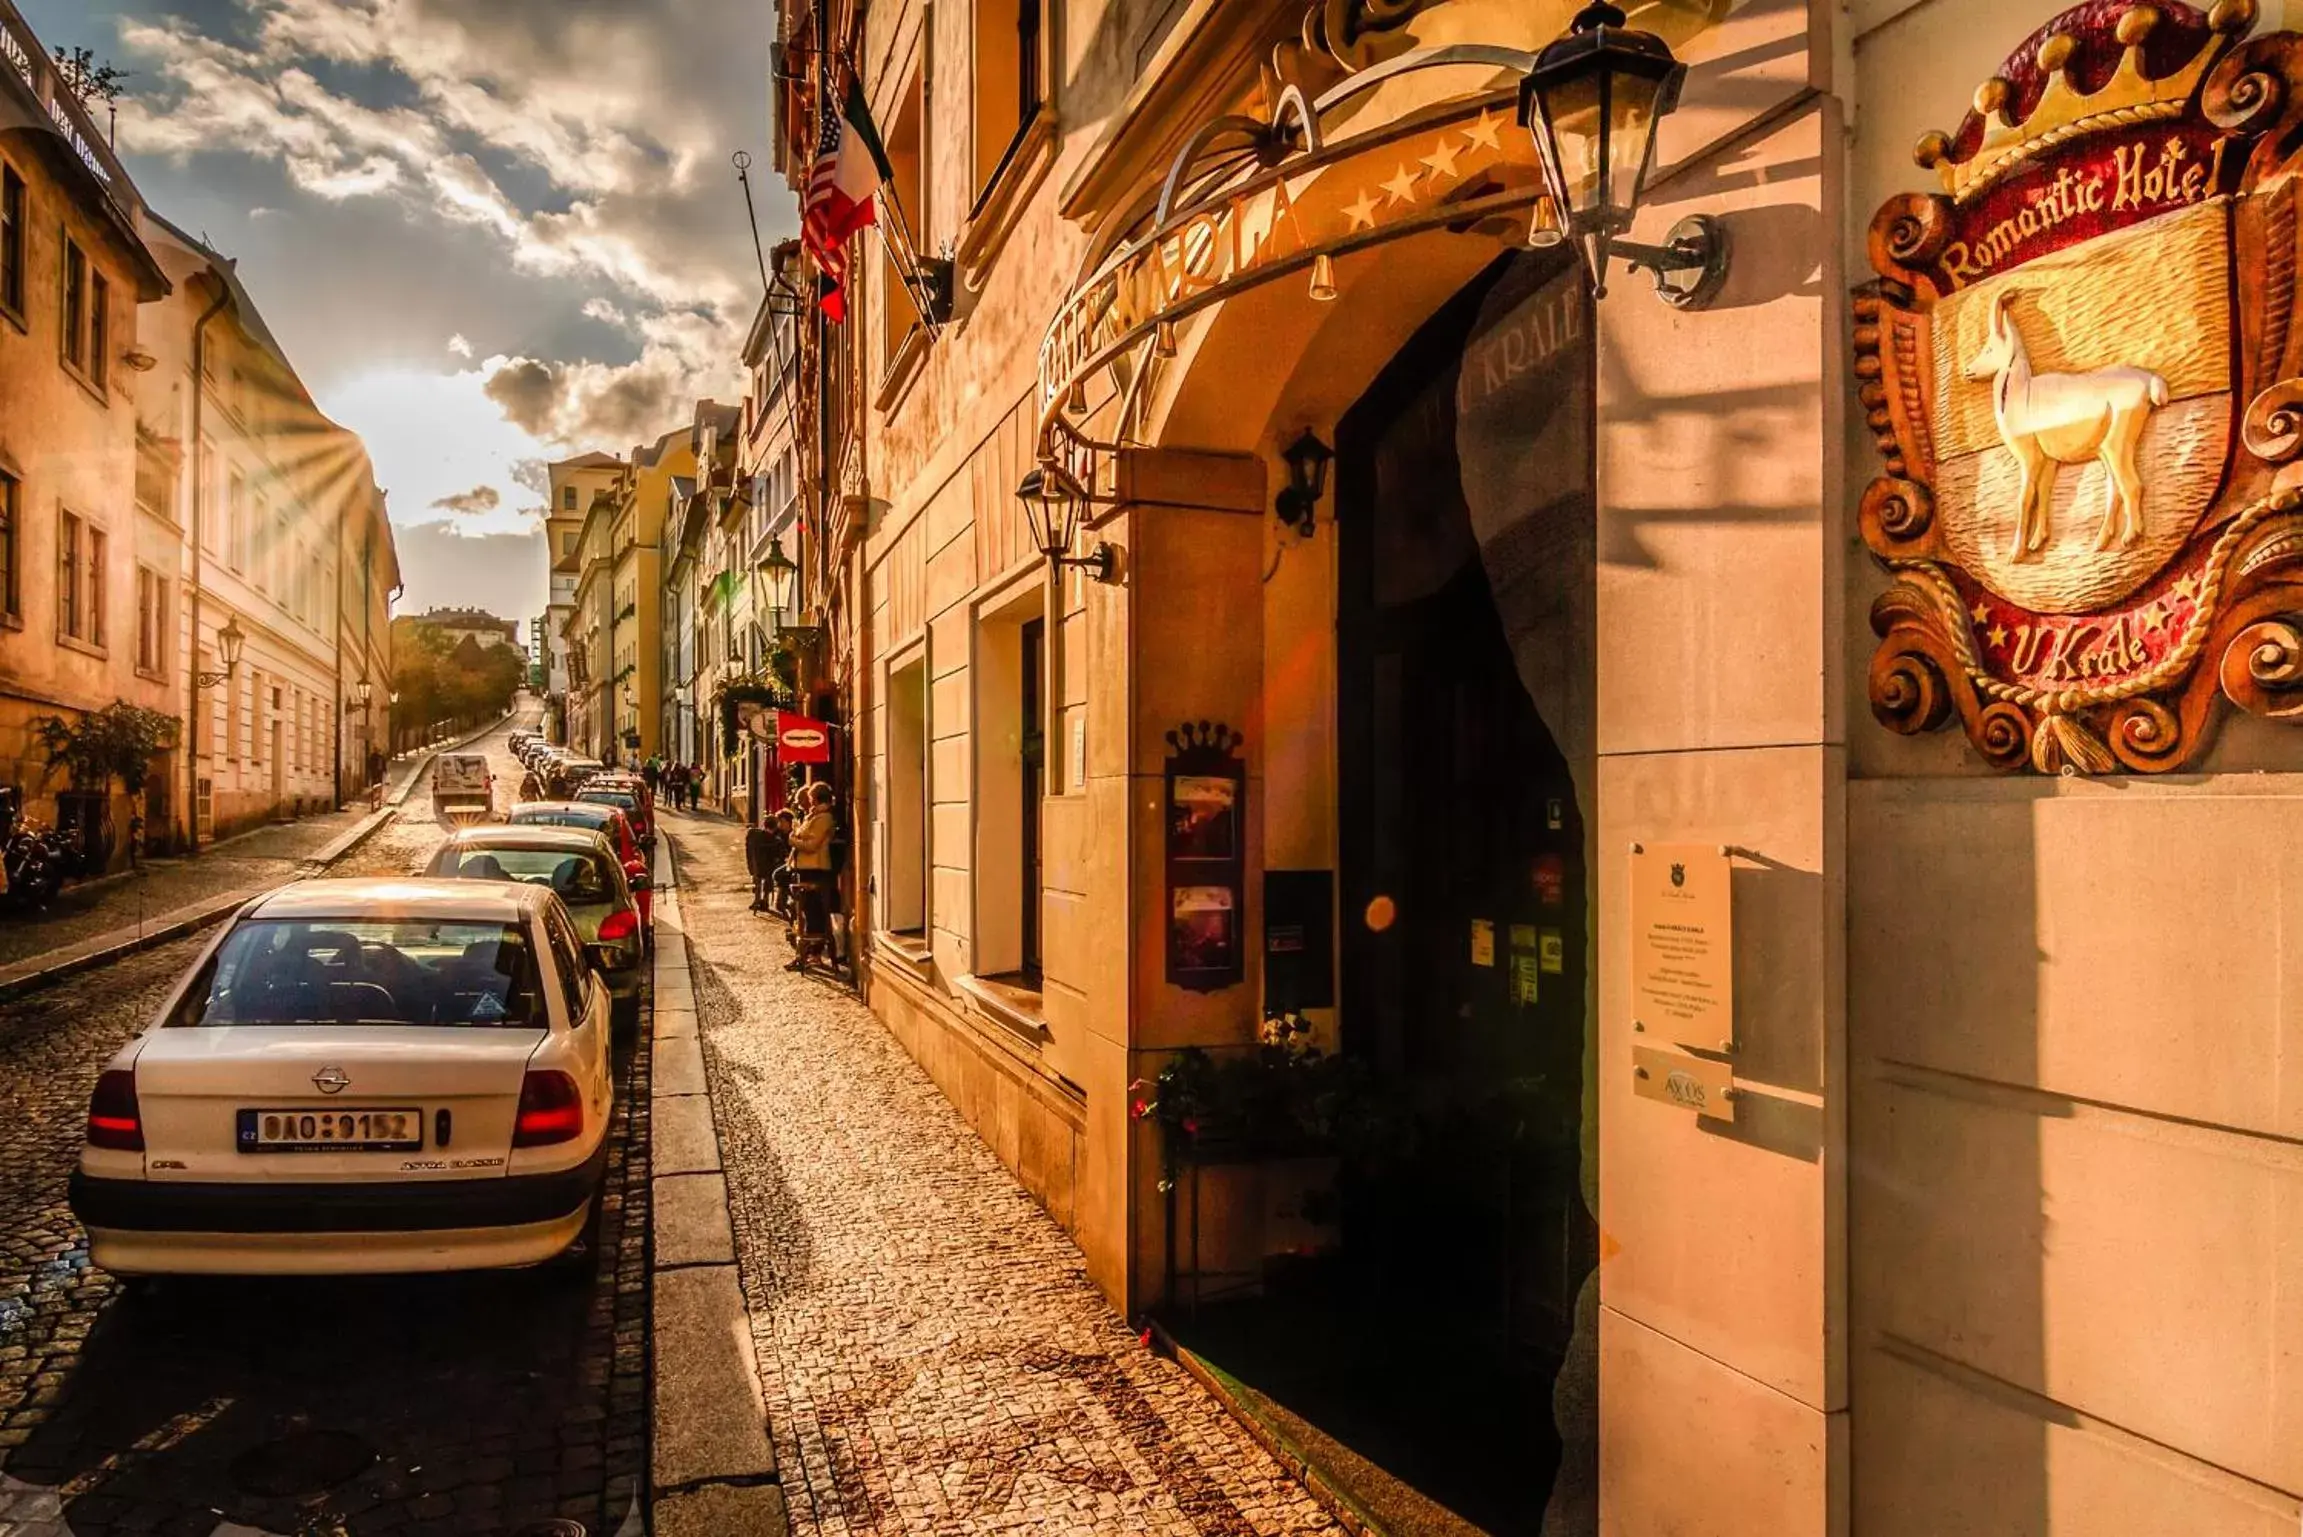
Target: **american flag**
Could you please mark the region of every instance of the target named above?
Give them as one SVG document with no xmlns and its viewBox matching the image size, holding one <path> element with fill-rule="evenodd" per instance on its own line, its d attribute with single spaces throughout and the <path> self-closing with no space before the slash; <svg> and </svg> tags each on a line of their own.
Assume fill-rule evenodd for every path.
<svg viewBox="0 0 2303 1537">
<path fill-rule="evenodd" d="M 875 194 L 891 173 L 859 88 L 852 83 L 838 108 L 827 90 L 820 105 L 820 132 L 803 208 L 802 235 L 824 278 L 819 299 L 827 316 L 837 322 L 845 319 L 845 286 L 849 265 L 845 245 L 857 231 L 876 222 Z"/>
</svg>

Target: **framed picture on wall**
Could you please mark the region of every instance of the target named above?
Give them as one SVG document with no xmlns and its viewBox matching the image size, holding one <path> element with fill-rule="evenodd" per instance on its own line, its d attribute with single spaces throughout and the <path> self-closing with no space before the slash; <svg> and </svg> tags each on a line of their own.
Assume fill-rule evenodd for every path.
<svg viewBox="0 0 2303 1537">
<path fill-rule="evenodd" d="M 1171 856 L 1180 860 L 1230 860 L 1237 857 L 1239 846 L 1237 819 L 1238 781 L 1229 777 L 1209 775 L 1177 775 L 1174 785 L 1169 842 Z"/>
<path fill-rule="evenodd" d="M 1224 724 L 1200 721 L 1169 732 L 1164 833 L 1168 920 L 1166 976 L 1170 983 L 1194 991 L 1211 992 L 1240 983 L 1245 977 L 1243 926 L 1246 916 L 1245 856 L 1247 765 L 1236 755 L 1243 738 Z"/>
</svg>

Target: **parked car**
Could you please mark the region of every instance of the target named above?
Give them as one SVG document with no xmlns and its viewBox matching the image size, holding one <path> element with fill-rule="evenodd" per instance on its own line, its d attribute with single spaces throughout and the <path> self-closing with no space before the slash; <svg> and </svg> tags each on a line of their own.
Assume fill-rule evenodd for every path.
<svg viewBox="0 0 2303 1537">
<path fill-rule="evenodd" d="M 646 806 L 644 788 L 626 786 L 615 781 L 596 776 L 577 791 L 574 798 L 578 802 L 613 806 L 624 813 L 642 847 L 652 851 L 655 841 L 654 823 Z"/>
<path fill-rule="evenodd" d="M 512 808 L 507 819 L 509 825 L 535 825 L 579 827 L 603 833 L 614 848 L 637 897 L 644 926 L 652 938 L 652 885 L 647 879 L 651 861 L 619 808 L 595 803 L 559 800 L 526 802 Z"/>
<path fill-rule="evenodd" d="M 588 950 L 601 965 L 614 1002 L 616 1029 L 622 1033 L 636 1026 L 645 974 L 645 928 L 634 889 L 648 885 L 647 872 L 628 873 L 605 833 L 579 827 L 499 824 L 459 830 L 442 844 L 420 873 L 430 878 L 507 880 L 543 886 L 560 898 Z"/>
<path fill-rule="evenodd" d="M 605 1169 L 612 1105 L 611 1000 L 563 904 L 548 888 L 521 882 L 314 880 L 285 886 L 242 907 L 187 970 L 142 1035 L 111 1057 L 91 1093 L 83 1150 L 67 1194 L 96 1264 L 122 1275 L 391 1273 L 532 1265 L 577 1252 Z"/>
<path fill-rule="evenodd" d="M 442 753 L 433 761 L 431 801 L 435 819 L 482 819 L 494 813 L 493 775 L 487 757 L 478 753 Z"/>
</svg>

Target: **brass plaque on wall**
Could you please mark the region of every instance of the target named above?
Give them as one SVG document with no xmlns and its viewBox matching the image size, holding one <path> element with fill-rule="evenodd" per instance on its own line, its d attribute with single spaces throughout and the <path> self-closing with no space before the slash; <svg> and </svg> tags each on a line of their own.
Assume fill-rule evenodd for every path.
<svg viewBox="0 0 2303 1537">
<path fill-rule="evenodd" d="M 1677 1106 L 1710 1118 L 1733 1121 L 1732 1071 L 1726 1064 L 1669 1050 L 1634 1046 L 1634 1091 L 1637 1095 Z"/>
<path fill-rule="evenodd" d="M 1630 859 L 1632 1000 L 1633 1018 L 1645 1031 L 1706 1049 L 1729 1049 L 1733 1039 L 1732 925 L 1729 857 L 1718 845 L 1634 845 Z"/>
</svg>

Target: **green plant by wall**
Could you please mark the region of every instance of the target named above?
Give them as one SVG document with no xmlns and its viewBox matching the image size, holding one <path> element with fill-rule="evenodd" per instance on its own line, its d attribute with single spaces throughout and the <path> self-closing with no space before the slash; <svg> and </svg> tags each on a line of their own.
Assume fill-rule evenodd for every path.
<svg viewBox="0 0 2303 1537">
<path fill-rule="evenodd" d="M 107 793 L 114 778 L 132 795 L 141 793 L 150 777 L 153 760 L 176 742 L 180 723 L 173 716 L 117 700 L 101 710 L 85 714 L 76 721 L 53 715 L 36 718 L 29 725 L 44 749 L 48 774 L 63 769 L 75 790 Z"/>
</svg>

